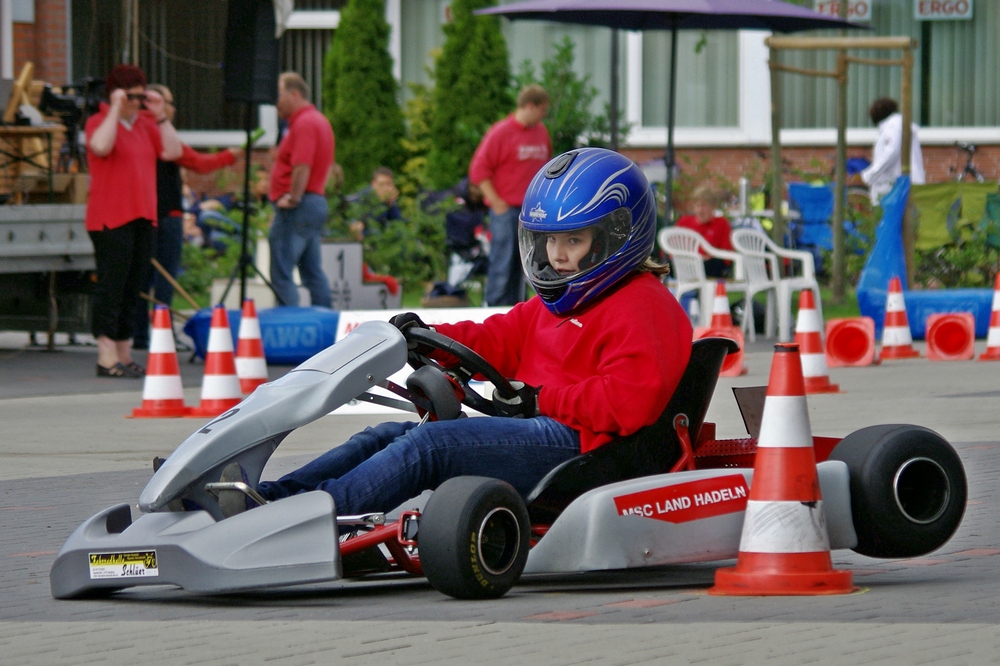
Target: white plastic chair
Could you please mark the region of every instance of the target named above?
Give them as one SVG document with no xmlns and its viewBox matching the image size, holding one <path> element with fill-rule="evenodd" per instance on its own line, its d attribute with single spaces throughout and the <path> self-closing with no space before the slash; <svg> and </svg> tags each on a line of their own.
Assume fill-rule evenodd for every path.
<svg viewBox="0 0 1000 666">
<path fill-rule="evenodd" d="M 787 249 L 779 246 L 760 230 L 742 228 L 732 231 L 731 238 L 734 247 L 740 252 L 748 255 L 752 253 L 766 253 L 774 257 L 774 274 L 776 278 L 776 284 L 778 319 L 778 340 L 784 342 L 792 340 L 791 298 L 793 292 L 808 289 L 812 289 L 815 299 L 817 313 L 823 322 L 822 308 L 818 282 L 815 276 L 815 265 L 813 256 L 810 252 Z M 781 260 L 790 259 L 790 275 L 782 277 L 780 273 Z M 794 267 L 797 261 L 798 268 Z"/>
<path fill-rule="evenodd" d="M 710 326 L 717 281 L 717 278 L 709 278 L 705 275 L 703 250 L 707 256 L 728 260 L 733 263 L 734 280 L 724 280 L 728 293 L 736 292 L 746 293 L 748 283 L 744 277 L 743 260 L 740 254 L 720 249 L 711 245 L 698 233 L 690 229 L 675 227 L 668 227 L 661 230 L 658 235 L 658 242 L 662 250 L 670 256 L 674 265 L 675 295 L 679 300 L 686 292 L 697 291 L 700 309 L 700 326 Z"/>
</svg>

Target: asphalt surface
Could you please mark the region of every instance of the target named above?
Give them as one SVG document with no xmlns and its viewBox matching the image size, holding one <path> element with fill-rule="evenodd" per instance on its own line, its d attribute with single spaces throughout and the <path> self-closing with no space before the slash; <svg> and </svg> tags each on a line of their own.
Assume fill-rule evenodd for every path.
<svg viewBox="0 0 1000 666">
<path fill-rule="evenodd" d="M 932 362 L 922 358 L 829 372 L 842 393 L 808 397 L 813 434 L 838 436 L 875 423 L 913 423 L 931 427 L 953 443 L 964 463 L 969 483 L 969 507 L 955 537 L 935 553 L 909 560 L 877 560 L 845 551 L 833 552 L 834 566 L 853 570 L 857 593 L 828 597 L 717 597 L 707 595 L 717 563 L 583 575 L 528 577 L 500 601 L 461 602 L 439 595 L 424 580 L 401 576 L 216 597 L 197 596 L 172 588 L 137 588 L 106 599 L 54 601 L 49 594 L 48 571 L 64 539 L 87 517 L 118 502 L 134 503 L 151 473 L 151 457 L 168 453 L 202 422 L 189 419 L 130 420 L 124 416 L 141 403 L 141 381 L 96 378 L 93 346 L 59 344 L 54 352 L 27 345 L 26 335 L 0 333 L 0 664 L 304 664 L 346 661 L 386 664 L 465 663 L 626 664 L 651 663 L 692 664 L 1000 664 L 1000 527 L 996 512 L 1000 482 L 1000 363 Z M 290 435 L 264 472 L 270 479 L 336 444 L 365 425 L 387 418 L 378 414 L 330 415 Z M 758 340 L 747 352 L 748 376 L 721 379 L 708 415 L 722 438 L 745 436 L 730 387 L 766 385 L 771 360 L 770 343 Z M 202 367 L 179 354 L 187 404 L 197 403 Z M 272 379 L 291 368 L 271 367 Z"/>
</svg>

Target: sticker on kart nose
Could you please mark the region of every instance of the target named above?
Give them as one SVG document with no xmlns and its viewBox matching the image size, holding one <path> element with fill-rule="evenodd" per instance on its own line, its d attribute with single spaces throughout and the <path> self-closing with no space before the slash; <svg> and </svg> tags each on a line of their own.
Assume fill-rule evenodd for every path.
<svg viewBox="0 0 1000 666">
<path fill-rule="evenodd" d="M 622 516 L 639 516 L 674 523 L 682 523 L 746 510 L 748 494 L 746 481 L 742 473 L 727 476 L 709 478 L 657 488 L 614 498 L 617 513 Z"/>
</svg>

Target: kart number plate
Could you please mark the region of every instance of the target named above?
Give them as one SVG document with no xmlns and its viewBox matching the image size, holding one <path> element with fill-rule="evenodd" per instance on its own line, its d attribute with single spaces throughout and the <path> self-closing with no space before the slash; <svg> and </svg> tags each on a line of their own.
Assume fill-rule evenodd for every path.
<svg viewBox="0 0 1000 666">
<path fill-rule="evenodd" d="M 89 569 L 90 579 L 94 580 L 120 578 L 157 577 L 158 573 L 157 554 L 155 550 L 141 551 L 102 553 L 89 553 Z"/>
</svg>

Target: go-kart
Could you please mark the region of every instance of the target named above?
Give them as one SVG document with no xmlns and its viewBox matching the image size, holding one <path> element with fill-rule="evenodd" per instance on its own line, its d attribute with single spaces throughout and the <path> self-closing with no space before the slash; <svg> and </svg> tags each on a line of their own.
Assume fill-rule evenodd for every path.
<svg viewBox="0 0 1000 666">
<path fill-rule="evenodd" d="M 196 593 L 217 593 L 319 582 L 389 571 L 424 575 L 437 590 L 458 598 L 499 598 L 525 573 L 558 573 L 609 570 L 731 559 L 738 553 L 764 398 L 763 388 L 735 390 L 750 438 L 717 441 L 713 424 L 703 422 L 725 357 L 736 343 L 718 337 L 697 341 L 678 389 L 657 423 L 574 458 L 553 469 L 525 499 L 501 480 L 461 476 L 439 485 L 421 510 L 339 516 L 330 494 L 315 490 L 268 503 L 254 491 L 268 458 L 290 432 L 353 400 L 367 400 L 419 412 L 424 419 L 465 418 L 461 405 L 494 416 L 494 403 L 475 390 L 473 379 L 484 375 L 507 400 L 517 395 L 510 383 L 475 352 L 430 329 L 410 328 L 405 335 L 386 322 L 369 322 L 275 381 L 263 385 L 241 403 L 198 429 L 163 462 L 141 493 L 135 521 L 128 503 L 110 507 L 87 519 L 67 540 L 51 568 L 50 585 L 56 599 L 102 594 L 133 586 L 171 584 Z M 967 493 L 964 469 L 954 449 L 940 435 L 916 425 L 879 425 L 861 429 L 843 438 L 813 437 L 830 546 L 874 557 L 897 558 L 918 556 L 937 549 L 953 535 L 964 513 Z M 226 518 L 220 506 L 220 494 L 244 492 L 261 506 Z M 223 469 L 235 460 L 245 469 L 246 481 L 220 481 Z M 415 368 L 402 387 L 388 379 L 408 362 Z"/>
</svg>

